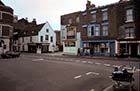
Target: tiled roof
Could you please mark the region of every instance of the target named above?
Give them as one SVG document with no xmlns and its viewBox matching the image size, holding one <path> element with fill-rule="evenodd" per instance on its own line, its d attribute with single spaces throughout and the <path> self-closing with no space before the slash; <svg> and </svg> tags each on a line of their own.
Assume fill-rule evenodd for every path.
<svg viewBox="0 0 140 91">
<path fill-rule="evenodd" d="M 45 24 L 46 23 L 39 24 L 35 24 L 31 22 L 27 22 L 29 21 L 27 20 L 23 18 L 19 20 L 17 21 L 19 22 L 15 23 L 15 27 L 14 25 L 15 29 L 14 28 L 15 32 L 18 31 L 19 33 L 18 32 L 19 35 L 17 36 L 21 37 L 30 36 L 37 35 L 38 33 L 42 28 Z"/>
<path fill-rule="evenodd" d="M 27 36 L 31 36 L 38 35 L 38 32 L 41 30 L 45 23 L 37 25 L 30 25 L 24 26 L 26 27 L 22 30 L 20 32 L 19 36 L 21 37 L 25 36 L 23 37 Z"/>
</svg>

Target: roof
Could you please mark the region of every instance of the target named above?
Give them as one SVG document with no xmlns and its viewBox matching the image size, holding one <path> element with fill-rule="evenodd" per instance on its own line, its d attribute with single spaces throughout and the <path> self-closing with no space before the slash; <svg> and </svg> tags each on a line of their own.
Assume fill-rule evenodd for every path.
<svg viewBox="0 0 140 91">
<path fill-rule="evenodd" d="M 0 5 L 5 6 L 5 4 L 0 0 Z"/>
<path fill-rule="evenodd" d="M 41 23 L 43 24 L 35 25 L 30 25 L 30 24 L 25 26 L 25 28 L 24 29 L 20 31 L 20 35 L 18 36 L 22 36 L 20 37 L 25 36 L 31 36 L 39 34 L 38 33 L 42 28 L 45 24 L 46 23 Z"/>
<path fill-rule="evenodd" d="M 18 33 L 19 35 L 17 36 L 21 37 L 26 36 L 31 36 L 39 34 L 38 33 L 42 28 L 45 24 L 46 23 L 38 24 L 32 22 L 28 22 L 28 20 L 23 18 L 19 20 L 17 21 L 19 22 L 15 23 L 14 29 L 15 27 L 14 31 L 16 32 L 16 31 L 20 33 Z"/>
</svg>

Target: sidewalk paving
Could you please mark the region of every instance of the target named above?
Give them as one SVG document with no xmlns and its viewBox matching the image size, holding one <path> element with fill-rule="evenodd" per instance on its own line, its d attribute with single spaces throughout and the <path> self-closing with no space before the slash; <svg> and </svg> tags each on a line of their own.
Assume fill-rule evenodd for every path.
<svg viewBox="0 0 140 91">
<path fill-rule="evenodd" d="M 130 61 L 136 61 L 140 62 L 140 58 L 131 58 L 133 57 L 123 58 L 114 57 L 100 56 L 81 56 L 73 55 L 63 54 L 63 52 L 57 52 L 53 53 L 47 53 L 43 55 L 57 56 L 70 56 L 75 57 L 79 58 L 77 57 L 81 58 L 79 57 L 84 58 L 89 58 L 89 59 L 93 58 L 98 59 L 111 60 L 116 60 L 117 62 L 117 60 Z"/>
</svg>

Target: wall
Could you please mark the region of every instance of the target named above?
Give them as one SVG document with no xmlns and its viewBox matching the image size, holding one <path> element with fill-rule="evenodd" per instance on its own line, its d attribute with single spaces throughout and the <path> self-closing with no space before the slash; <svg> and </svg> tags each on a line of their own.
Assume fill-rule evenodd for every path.
<svg viewBox="0 0 140 91">
<path fill-rule="evenodd" d="M 54 31 L 48 22 L 46 22 L 46 23 L 40 31 L 38 35 L 39 43 L 49 43 L 49 51 L 54 52 L 55 51 L 56 43 L 56 35 Z M 48 35 L 49 36 L 48 41 L 45 40 L 45 35 Z M 43 42 L 40 41 L 40 36 L 43 36 Z M 53 42 L 51 42 L 51 38 L 49 37 L 53 36 Z M 49 32 L 46 32 L 46 31 L 48 28 Z M 53 48 L 53 46 L 54 46 L 54 47 Z"/>
</svg>

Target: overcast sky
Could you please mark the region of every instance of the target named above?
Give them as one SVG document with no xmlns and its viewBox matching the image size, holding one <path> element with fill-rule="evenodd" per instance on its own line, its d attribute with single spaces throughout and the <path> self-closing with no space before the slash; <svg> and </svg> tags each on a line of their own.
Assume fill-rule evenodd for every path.
<svg viewBox="0 0 140 91">
<path fill-rule="evenodd" d="M 23 17 L 23 18 L 28 17 L 28 18 L 30 22 L 33 18 L 37 18 L 36 19 L 38 23 L 43 23 L 47 21 L 51 24 L 52 28 L 56 30 L 60 30 L 60 16 L 65 14 L 74 12 L 78 11 L 82 11 L 85 10 L 86 6 L 85 7 L 87 0 L 1 0 L 3 1 L 5 5 L 12 7 L 14 10 L 14 14 L 18 16 L 19 18 L 19 19 Z M 120 1 L 118 0 L 89 0 L 97 6 L 100 6 L 116 2 Z"/>
</svg>

